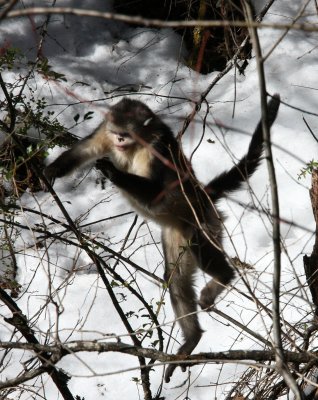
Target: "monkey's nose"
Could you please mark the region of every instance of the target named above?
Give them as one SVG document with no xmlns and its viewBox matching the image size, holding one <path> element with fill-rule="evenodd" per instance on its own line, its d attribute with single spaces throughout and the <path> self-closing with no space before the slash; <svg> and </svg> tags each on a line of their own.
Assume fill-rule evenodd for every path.
<svg viewBox="0 0 318 400">
<path fill-rule="evenodd" d="M 124 138 L 120 137 L 118 137 L 118 141 L 121 142 L 125 141 L 124 140 Z"/>
</svg>

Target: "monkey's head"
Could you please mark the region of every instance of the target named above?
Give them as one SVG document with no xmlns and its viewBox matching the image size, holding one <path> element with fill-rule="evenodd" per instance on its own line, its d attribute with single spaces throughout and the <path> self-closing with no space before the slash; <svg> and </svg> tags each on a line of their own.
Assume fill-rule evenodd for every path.
<svg viewBox="0 0 318 400">
<path fill-rule="evenodd" d="M 154 127 L 159 118 L 143 103 L 139 101 L 125 98 L 118 103 L 110 108 L 110 110 L 107 116 L 107 130 L 111 135 L 111 139 L 115 147 L 120 151 L 125 151 L 134 146 L 143 145 L 144 142 L 149 143 L 152 141 L 153 137 Z"/>
</svg>

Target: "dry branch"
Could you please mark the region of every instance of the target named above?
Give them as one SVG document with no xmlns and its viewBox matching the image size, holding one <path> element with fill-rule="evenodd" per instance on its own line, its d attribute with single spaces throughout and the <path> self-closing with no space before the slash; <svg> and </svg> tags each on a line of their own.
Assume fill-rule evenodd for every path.
<svg viewBox="0 0 318 400">
<path fill-rule="evenodd" d="M 5 321 L 15 327 L 23 336 L 27 340 L 31 346 L 39 344 L 38 340 L 35 336 L 33 331 L 30 327 L 27 319 L 21 310 L 8 294 L 0 287 L 0 300 L 9 308 L 12 313 L 12 318 L 5 318 Z M 65 373 L 56 369 L 51 360 L 51 354 L 45 351 L 36 352 L 39 360 L 40 360 L 44 367 L 42 372 L 47 372 L 51 377 L 62 396 L 66 400 L 75 400 L 67 385 L 69 378 Z"/>
<path fill-rule="evenodd" d="M 7 349 L 14 349 L 29 350 L 38 353 L 46 352 L 52 354 L 55 361 L 65 356 L 80 352 L 95 352 L 99 353 L 112 352 L 117 352 L 134 356 L 148 358 L 164 363 L 175 362 L 179 362 L 191 364 L 226 361 L 232 362 L 243 361 L 249 361 L 262 362 L 275 360 L 275 350 L 234 350 L 215 352 L 205 352 L 184 356 L 169 354 L 150 348 L 145 348 L 117 341 L 112 342 L 80 341 L 72 341 L 57 345 L 43 345 L 36 343 L 8 342 L 0 342 L 0 348 Z M 284 356 L 287 361 L 296 364 L 301 364 L 311 362 L 318 364 L 318 359 L 315 354 L 307 352 L 300 352 L 284 351 Z"/>
<path fill-rule="evenodd" d="M 49 8 L 45 7 L 30 7 L 28 8 L 14 10 L 7 13 L 7 18 L 14 18 L 23 16 L 56 14 L 65 15 L 67 14 L 82 17 L 95 17 L 110 20 L 114 20 L 128 23 L 130 24 L 141 25 L 149 27 L 169 28 L 196 27 L 232 27 L 265 28 L 284 30 L 288 29 L 299 30 L 309 32 L 317 32 L 318 28 L 317 25 L 305 23 L 260 23 L 256 21 L 248 22 L 235 20 L 231 21 L 227 20 L 219 20 L 215 21 L 207 20 L 171 21 L 164 21 L 157 19 L 148 19 L 140 17 L 126 15 L 109 12 L 103 12 L 95 10 L 66 7 L 54 7 Z"/>
<path fill-rule="evenodd" d="M 267 92 L 266 87 L 265 70 L 264 66 L 265 60 L 263 57 L 257 30 L 255 27 L 251 27 L 250 32 L 256 59 L 260 90 L 262 118 L 262 125 L 265 149 L 265 155 L 267 162 L 267 167 L 270 183 L 272 211 L 274 216 L 272 223 L 272 238 L 274 257 L 273 286 L 272 308 L 273 318 L 273 342 L 275 351 L 276 369 L 282 376 L 289 388 L 293 391 L 296 400 L 301 400 L 301 394 L 294 378 L 288 366 L 284 357 L 280 312 L 280 292 L 281 270 L 281 249 L 280 226 L 280 207 L 278 193 L 278 187 L 273 159 L 270 136 L 270 131 L 268 123 L 268 118 L 266 96 Z M 246 17 L 249 22 L 252 22 L 252 10 L 248 0 L 244 3 L 246 11 Z"/>
<path fill-rule="evenodd" d="M 312 253 L 310 256 L 305 255 L 303 259 L 305 272 L 309 288 L 311 292 L 313 302 L 315 306 L 315 319 L 318 318 L 318 259 L 318 170 L 313 170 L 312 177 L 312 187 L 310 190 L 310 195 L 312 206 L 314 216 L 316 224 L 316 230 L 315 241 Z"/>
</svg>

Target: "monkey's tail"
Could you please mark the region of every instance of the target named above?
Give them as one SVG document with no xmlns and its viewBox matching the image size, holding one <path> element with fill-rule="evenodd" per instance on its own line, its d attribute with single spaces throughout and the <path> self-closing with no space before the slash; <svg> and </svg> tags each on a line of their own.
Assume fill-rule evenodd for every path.
<svg viewBox="0 0 318 400">
<path fill-rule="evenodd" d="M 238 190 L 242 185 L 255 171 L 259 165 L 261 160 L 261 156 L 263 152 L 263 136 L 262 121 L 260 120 L 256 128 L 249 146 L 247 154 L 240 160 L 238 164 L 234 166 L 229 170 L 219 175 L 208 183 L 205 188 L 206 191 L 209 195 L 212 201 L 216 201 L 233 191 Z M 267 104 L 268 114 L 268 125 L 270 128 L 276 118 L 280 103 L 280 96 L 276 93 Z"/>
</svg>

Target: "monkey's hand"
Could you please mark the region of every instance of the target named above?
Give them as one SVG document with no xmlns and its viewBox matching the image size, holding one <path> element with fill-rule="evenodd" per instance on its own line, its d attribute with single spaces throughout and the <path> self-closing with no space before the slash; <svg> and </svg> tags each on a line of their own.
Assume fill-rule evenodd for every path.
<svg viewBox="0 0 318 400">
<path fill-rule="evenodd" d="M 97 160 L 96 164 L 95 164 L 97 169 L 99 169 L 106 177 L 112 181 L 118 171 L 116 167 L 113 164 L 108 158 L 105 158 Z"/>
<path fill-rule="evenodd" d="M 54 162 L 45 167 L 43 173 L 49 184 L 53 187 L 56 177 L 63 175 L 63 174 L 60 168 L 57 163 Z M 47 182 L 46 184 L 42 179 L 41 181 L 41 185 L 43 190 L 47 192 L 48 190 Z"/>
<path fill-rule="evenodd" d="M 72 149 L 66 151 L 60 155 L 57 159 L 47 166 L 44 170 L 44 174 L 48 181 L 53 186 L 56 178 L 63 177 L 71 172 L 81 164 L 81 159 Z"/>
<path fill-rule="evenodd" d="M 44 169 L 44 175 L 50 184 L 53 187 L 56 177 L 63 175 L 62 174 L 58 165 L 54 162 L 50 164 Z"/>
</svg>

